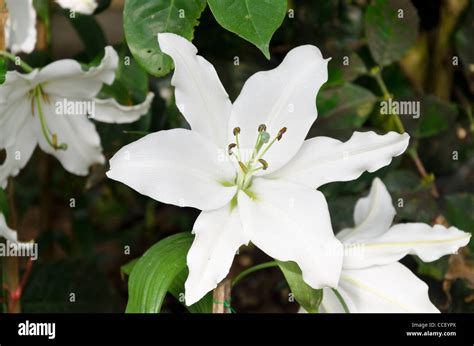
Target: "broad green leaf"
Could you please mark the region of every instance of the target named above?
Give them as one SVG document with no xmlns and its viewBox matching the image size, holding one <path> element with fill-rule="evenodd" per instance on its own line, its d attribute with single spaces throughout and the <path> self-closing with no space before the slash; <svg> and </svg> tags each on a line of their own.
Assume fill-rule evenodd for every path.
<svg viewBox="0 0 474 346">
<path fill-rule="evenodd" d="M 176 276 L 169 288 L 169 292 L 179 301 L 184 304 L 184 284 L 187 278 L 189 269 L 185 268 Z M 213 303 L 212 292 L 209 292 L 206 296 L 194 304 L 186 307 L 191 313 L 212 313 L 212 305 Z"/>
<path fill-rule="evenodd" d="M 104 48 L 107 44 L 107 40 L 105 35 L 100 25 L 93 16 L 82 15 L 77 13 L 72 19 L 68 11 L 64 11 L 64 15 L 68 17 L 71 23 L 78 35 L 81 39 L 83 43 L 85 48 L 85 52 L 89 60 L 93 59 L 102 54 L 103 54 Z"/>
<path fill-rule="evenodd" d="M 383 66 L 388 65 L 400 59 L 408 49 L 412 46 L 416 39 L 418 34 L 419 19 L 415 8 L 410 0 L 374 0 L 367 8 L 365 15 L 365 33 L 370 51 L 374 59 L 378 64 Z"/>
<path fill-rule="evenodd" d="M 368 90 L 354 84 L 347 83 L 333 88 L 325 88 L 318 93 L 317 102 L 317 106 L 319 114 L 319 118 L 324 120 L 326 126 L 331 129 L 358 128 L 365 122 L 372 110 L 376 101 L 376 97 Z"/>
<path fill-rule="evenodd" d="M 421 102 L 421 114 L 419 119 L 415 119 L 418 125 L 414 134 L 416 137 L 421 138 L 429 137 L 437 135 L 446 130 L 453 124 L 458 113 L 458 110 L 455 104 L 440 99 L 432 95 L 424 97 Z"/>
<path fill-rule="evenodd" d="M 157 39 L 157 34 L 163 32 L 171 32 L 192 40 L 194 32 L 194 28 L 198 25 L 198 20 L 206 5 L 206 0 L 126 0 L 124 10 L 124 29 L 126 37 L 130 50 L 139 63 L 146 71 L 155 76 L 163 76 L 169 73 L 173 66 L 171 58 L 161 52 Z"/>
<path fill-rule="evenodd" d="M 269 44 L 273 35 L 283 22 L 286 12 L 287 4 L 286 0 L 207 0 L 213 14 L 218 23 L 223 27 L 250 42 L 260 49 L 267 59 L 270 59 Z"/>
<path fill-rule="evenodd" d="M 139 259 L 140 258 L 135 258 L 137 259 L 134 259 L 125 264 L 126 265 L 121 266 L 120 271 L 122 279 L 126 278 L 124 277 L 126 276 L 130 276 L 130 275 Z"/>
<path fill-rule="evenodd" d="M 0 58 L 0 85 L 4 83 L 6 79 L 7 69 L 7 62 L 4 58 Z"/>
<path fill-rule="evenodd" d="M 129 298 L 126 310 L 127 313 L 156 313 L 160 312 L 163 301 L 167 292 L 169 291 L 180 299 L 180 293 L 184 292 L 184 282 L 187 275 L 186 255 L 193 241 L 193 236 L 189 233 L 178 233 L 162 240 L 151 247 L 137 262 L 134 266 L 129 278 Z M 190 307 L 186 307 L 191 311 L 199 311 L 203 312 L 208 310 L 209 297 L 205 297 L 199 302 Z"/>
<path fill-rule="evenodd" d="M 280 268 L 283 273 L 288 284 L 293 294 L 295 299 L 307 312 L 312 313 L 317 313 L 319 310 L 319 306 L 322 300 L 323 295 L 323 291 L 320 289 L 314 289 L 304 282 L 301 271 L 298 266 L 295 262 L 285 262 L 277 261 Z"/>
</svg>

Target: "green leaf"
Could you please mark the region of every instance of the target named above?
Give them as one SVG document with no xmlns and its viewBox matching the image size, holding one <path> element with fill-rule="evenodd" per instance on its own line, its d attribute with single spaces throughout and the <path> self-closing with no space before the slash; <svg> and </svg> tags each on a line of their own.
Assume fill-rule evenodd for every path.
<svg viewBox="0 0 474 346">
<path fill-rule="evenodd" d="M 314 289 L 304 282 L 301 271 L 298 266 L 295 262 L 285 262 L 277 261 L 278 264 L 283 273 L 288 284 L 293 294 L 295 299 L 307 312 L 312 313 L 317 313 L 319 310 L 319 306 L 322 300 L 323 295 L 323 291 L 320 289 Z"/>
<path fill-rule="evenodd" d="M 367 69 L 363 61 L 357 53 L 353 52 L 348 52 L 337 57 L 331 59 L 328 64 L 328 72 L 329 78 L 325 85 L 326 87 L 330 86 L 330 87 L 354 81 L 357 78 L 368 73 Z"/>
<path fill-rule="evenodd" d="M 69 11 L 64 11 L 64 15 L 68 17 L 72 25 L 84 44 L 86 54 L 89 60 L 93 59 L 102 54 L 103 54 L 104 48 L 107 44 L 107 40 L 103 31 L 99 24 L 93 16 L 83 15 L 76 13 L 74 18 L 70 18 Z"/>
<path fill-rule="evenodd" d="M 223 27 L 250 42 L 260 49 L 267 59 L 270 59 L 269 44 L 273 35 L 283 22 L 286 12 L 287 4 L 286 0 L 207 0 L 213 14 L 218 23 Z"/>
<path fill-rule="evenodd" d="M 4 58 L 0 58 L 0 85 L 4 83 L 6 79 L 7 69 L 7 62 Z"/>
<path fill-rule="evenodd" d="M 168 291 L 180 299 L 180 293 L 184 291 L 184 282 L 187 275 L 186 255 L 193 241 L 193 236 L 189 233 L 178 233 L 162 240 L 151 247 L 137 262 L 134 266 L 129 278 L 129 298 L 126 310 L 127 313 L 156 313 L 160 312 L 163 301 Z M 199 302 L 187 308 L 193 312 L 202 311 L 210 312 L 209 301 L 212 308 L 212 299 L 206 296 Z"/>
<path fill-rule="evenodd" d="M 365 32 L 370 51 L 375 61 L 382 66 L 388 65 L 400 59 L 408 49 L 412 46 L 416 39 L 418 34 L 419 19 L 415 8 L 410 0 L 375 0 L 367 9 L 365 15 Z"/>
<path fill-rule="evenodd" d="M 443 100 L 431 95 L 423 98 L 421 102 L 421 114 L 419 119 L 414 119 L 418 124 L 414 135 L 419 138 L 424 138 L 437 135 L 446 130 L 449 129 L 454 122 L 458 114 L 458 110 L 455 104 Z"/>
<path fill-rule="evenodd" d="M 120 271 L 122 279 L 126 278 L 124 277 L 126 276 L 130 276 L 130 275 L 139 259 L 140 258 L 135 258 L 137 259 L 134 259 L 125 264 L 126 265 L 121 266 Z"/>
<path fill-rule="evenodd" d="M 175 278 L 169 288 L 169 292 L 178 300 L 182 303 L 184 303 L 184 284 L 187 278 L 188 274 L 188 269 L 186 268 L 180 272 Z M 191 306 L 187 306 L 187 309 L 192 313 L 211 313 L 212 311 L 213 298 L 212 297 L 212 292 L 209 292 L 206 296 Z"/>
<path fill-rule="evenodd" d="M 377 99 L 369 90 L 354 84 L 347 83 L 337 87 L 331 88 L 325 88 L 318 94 L 317 101 L 318 110 L 320 119 L 324 119 L 328 129 L 356 128 L 361 127 L 368 117 L 372 110 Z"/>
<path fill-rule="evenodd" d="M 453 194 L 446 197 L 446 210 L 445 215 L 449 223 L 458 228 L 464 231 L 474 234 L 474 194 L 466 193 L 456 193 L 458 194 Z M 471 246 L 473 246 L 474 241 L 471 241 Z"/>
<path fill-rule="evenodd" d="M 194 27 L 198 25 L 198 20 L 206 5 L 206 0 L 126 0 L 124 10 L 124 29 L 128 45 L 132 53 L 139 63 L 146 71 L 155 76 L 163 76 L 169 73 L 173 67 L 171 58 L 161 52 L 157 39 L 157 34 L 163 32 L 171 32 L 192 40 L 194 32 Z"/>
</svg>

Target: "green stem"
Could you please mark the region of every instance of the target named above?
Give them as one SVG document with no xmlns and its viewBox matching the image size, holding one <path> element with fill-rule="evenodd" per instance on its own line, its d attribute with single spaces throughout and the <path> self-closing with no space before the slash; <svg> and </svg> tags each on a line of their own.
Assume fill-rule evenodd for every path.
<svg viewBox="0 0 474 346">
<path fill-rule="evenodd" d="M 235 277 L 232 283 L 232 287 L 233 287 L 246 276 L 254 272 L 264 269 L 278 266 L 278 263 L 275 261 L 269 261 L 271 262 L 267 262 L 260 264 L 256 265 L 245 270 L 240 273 L 239 275 Z"/>
<path fill-rule="evenodd" d="M 370 74 L 375 80 L 377 83 L 383 94 L 383 98 L 384 100 L 388 100 L 393 98 L 393 96 L 389 91 L 382 77 L 381 72 L 381 68 L 377 66 L 372 69 L 372 70 Z M 406 132 L 398 114 L 393 114 L 395 125 L 397 132 L 402 133 Z"/>
<path fill-rule="evenodd" d="M 345 313 L 350 313 L 350 312 L 347 305 L 345 301 L 341 295 L 336 289 L 332 288 L 333 291 L 340 303 L 343 308 L 343 309 Z"/>
<path fill-rule="evenodd" d="M 25 62 L 18 57 L 6 51 L 0 50 L 0 56 L 7 58 L 17 64 L 18 60 L 20 62 L 19 65 L 25 72 L 29 73 L 33 71 L 33 68 Z"/>
</svg>

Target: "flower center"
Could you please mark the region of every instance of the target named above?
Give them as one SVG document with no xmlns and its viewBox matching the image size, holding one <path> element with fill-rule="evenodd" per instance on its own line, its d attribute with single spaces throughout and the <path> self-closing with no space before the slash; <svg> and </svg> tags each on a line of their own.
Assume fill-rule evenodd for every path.
<svg viewBox="0 0 474 346">
<path fill-rule="evenodd" d="M 41 85 L 39 85 L 29 92 L 29 96 L 31 100 L 31 108 L 32 114 L 34 117 L 35 102 L 37 107 L 43 136 L 48 144 L 55 150 L 67 150 L 67 143 L 62 143 L 58 144 L 57 134 L 52 132 L 49 128 L 45 117 L 43 111 L 41 100 L 47 103 L 51 103 L 50 102 L 48 94 L 43 91 Z"/>
<path fill-rule="evenodd" d="M 287 130 L 286 126 L 280 129 L 276 136 L 272 139 L 270 134 L 266 130 L 268 129 L 264 123 L 258 126 L 258 134 L 256 142 L 248 160 L 245 163 L 242 154 L 242 150 L 239 141 L 239 135 L 241 131 L 240 127 L 233 128 L 233 134 L 235 138 L 235 142 L 228 145 L 228 154 L 235 158 L 240 168 L 236 178 L 236 184 L 240 190 L 248 193 L 248 189 L 251 185 L 253 175 L 258 171 L 267 169 L 269 165 L 267 161 L 263 158 L 268 151 L 276 142 L 281 140 Z"/>
</svg>

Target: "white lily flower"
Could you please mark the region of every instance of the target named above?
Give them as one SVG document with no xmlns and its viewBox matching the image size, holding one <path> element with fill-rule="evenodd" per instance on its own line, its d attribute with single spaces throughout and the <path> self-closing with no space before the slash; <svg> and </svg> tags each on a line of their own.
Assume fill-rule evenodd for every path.
<svg viewBox="0 0 474 346">
<path fill-rule="evenodd" d="M 33 4 L 33 0 L 4 0 L 8 10 L 8 16 L 5 28 L 5 32 L 6 46 L 10 49 L 12 53 L 16 54 L 20 52 L 30 53 L 34 50 L 36 43 L 36 38 L 37 34 L 36 29 L 36 12 Z"/>
<path fill-rule="evenodd" d="M 104 57 L 100 64 L 85 71 L 77 61 L 68 59 L 56 61 L 40 69 L 34 69 L 31 73 L 23 74 L 12 70 L 7 73 L 5 83 L 0 86 L 0 148 L 6 151 L 6 160 L 0 164 L 0 186 L 5 187 L 9 176 L 15 176 L 26 164 L 38 143 L 42 150 L 56 157 L 67 171 L 77 175 L 87 175 L 90 165 L 104 162 L 100 140 L 94 124 L 88 118 L 107 123 L 127 123 L 135 121 L 148 110 L 154 94 L 149 94 L 144 102 L 138 105 L 130 106 L 119 105 L 114 99 L 101 100 L 96 98 L 104 83 L 111 84 L 115 78 L 115 71 L 118 66 L 118 55 L 112 47 L 106 47 Z"/>
<path fill-rule="evenodd" d="M 421 313 L 429 313 L 440 312 L 430 301 L 428 294 L 428 286 L 407 268 L 398 261 L 408 254 L 416 255 L 426 262 L 434 261 L 445 255 L 455 253 L 459 248 L 468 244 L 471 235 L 452 227 L 447 228 L 441 225 L 432 226 L 422 223 L 407 223 L 390 226 L 396 213 L 388 191 L 380 179 L 376 178 L 373 182 L 369 195 L 356 203 L 354 213 L 355 227 L 343 230 L 336 237 L 346 246 L 342 272 L 337 291 L 344 301 L 349 312 L 372 313 L 412 312 Z M 320 308 L 321 312 L 345 312 L 344 305 L 332 288 L 323 288 L 323 300 Z"/>
<path fill-rule="evenodd" d="M 96 0 L 56 0 L 57 3 L 63 8 L 71 10 L 71 11 L 87 15 L 91 15 L 94 12 L 98 5 Z"/>
<path fill-rule="evenodd" d="M 315 46 L 307 45 L 298 47 L 290 51 L 279 67 L 269 71 L 257 73 L 250 77 L 236 101 L 232 104 L 212 65 L 197 53 L 196 47 L 184 38 L 169 32 L 157 35 L 161 50 L 172 57 L 175 67 L 172 83 L 175 88 L 176 104 L 190 125 L 192 130 L 176 129 L 154 133 L 124 147 L 110 161 L 109 177 L 126 184 L 143 194 L 165 203 L 202 209 L 192 231 L 196 236 L 187 257 L 189 275 L 185 284 L 187 305 L 193 304 L 215 287 L 228 273 L 236 251 L 251 241 L 270 256 L 283 261 L 295 261 L 301 268 L 304 280 L 313 287 L 336 286 L 342 265 L 342 246 L 333 234 L 327 204 L 323 194 L 314 188 L 332 181 L 345 181 L 355 179 L 366 170 L 373 171 L 390 163 L 393 156 L 399 155 L 407 148 L 409 136 L 393 133 L 380 137 L 373 132 L 357 133 L 345 143 L 330 138 L 320 137 L 305 141 L 305 137 L 317 116 L 316 95 L 321 86 L 327 79 L 327 62 Z"/>
</svg>

